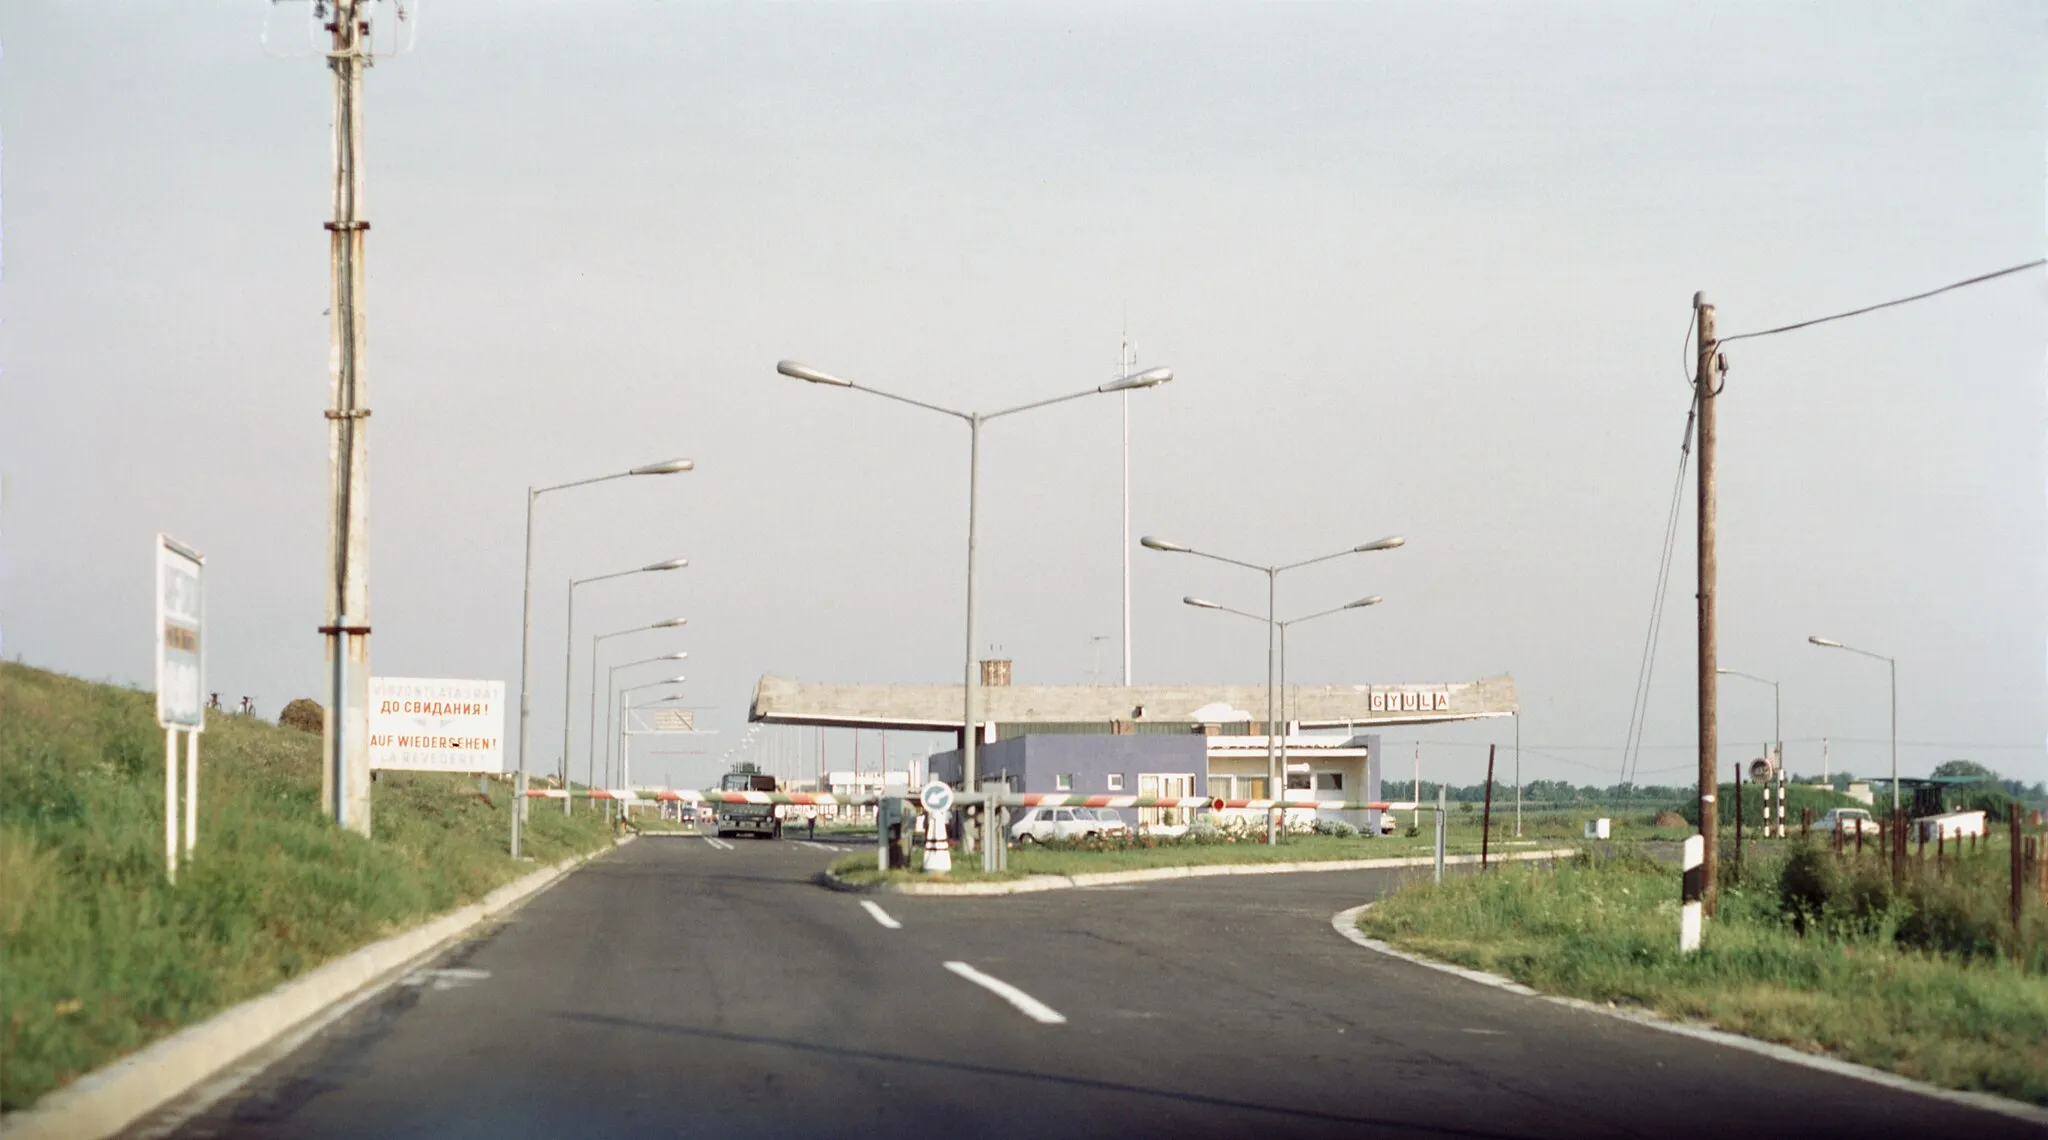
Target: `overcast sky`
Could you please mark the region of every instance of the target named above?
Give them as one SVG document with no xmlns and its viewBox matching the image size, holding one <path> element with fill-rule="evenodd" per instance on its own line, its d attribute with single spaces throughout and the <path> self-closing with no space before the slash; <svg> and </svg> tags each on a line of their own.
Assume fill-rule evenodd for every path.
<svg viewBox="0 0 2048 1140">
<path fill-rule="evenodd" d="M 587 586 L 579 593 L 578 755 L 588 634 L 686 614 L 687 631 L 607 641 L 609 663 L 681 649 L 709 735 L 635 774 L 688 785 L 738 736 L 756 677 L 944 682 L 960 677 L 967 431 L 934 414 L 775 375 L 786 356 L 939 404 L 988 410 L 1108 380 L 1125 323 L 1142 364 L 1174 367 L 1175 383 L 1131 398 L 1134 528 L 1255 562 L 1294 561 L 1397 532 L 1409 545 L 1283 576 L 1283 617 L 1379 592 L 1386 604 L 1299 628 L 1290 673 L 1301 682 L 1444 682 L 1512 672 L 1523 694 L 1524 775 L 1611 783 L 1625 737 L 1687 407 L 1682 343 L 1694 291 L 1705 290 L 1727 335 L 1845 309 L 2035 258 L 2043 250 L 2046 33 L 2038 4 L 705 5 L 657 0 L 427 0 L 414 53 L 379 63 L 367 80 L 372 661 L 386 675 L 517 679 L 523 490 L 683 454 L 699 469 L 543 497 L 536 557 L 535 767 L 559 752 L 564 582 L 681 554 L 692 568 Z M 328 75 L 305 51 L 303 4 L 9 0 L 0 6 L 0 618 L 8 657 L 93 678 L 149 680 L 152 534 L 166 530 L 209 556 L 210 688 L 277 707 L 320 690 L 326 517 Z M 2027 780 L 2048 777 L 2048 505 L 2044 277 L 2038 272 L 1868 317 L 1734 346 L 1721 412 L 1721 660 L 1781 682 L 1793 766 L 1881 772 L 1888 724 L 1883 664 L 1804 643 L 1812 632 L 1898 656 L 1903 770 L 1969 755 Z M 981 633 L 1029 684 L 1115 680 L 1119 621 L 1119 401 L 1101 396 L 990 426 L 983 453 Z M 1186 593 L 1261 610 L 1261 575 L 1142 550 L 1133 557 L 1137 681 L 1262 681 L 1258 624 L 1180 605 Z M 1645 782 L 1688 782 L 1694 697 L 1689 492 L 1641 762 Z M 1506 724 L 1388 732 L 1443 777 L 1473 780 Z M 1770 735 L 1770 689 L 1731 679 L 1722 688 L 1727 762 Z"/>
</svg>

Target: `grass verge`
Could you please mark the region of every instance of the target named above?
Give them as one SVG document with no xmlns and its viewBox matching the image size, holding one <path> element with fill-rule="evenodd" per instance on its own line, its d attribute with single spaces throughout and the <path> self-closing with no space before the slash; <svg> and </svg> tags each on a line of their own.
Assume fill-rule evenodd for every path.
<svg viewBox="0 0 2048 1140">
<path fill-rule="evenodd" d="M 2012 958 L 1965 957 L 1902 946 L 1895 923 L 1799 935 L 1787 919 L 1774 878 L 1754 874 L 1747 885 L 1724 886 L 1701 951 L 1689 956 L 1677 953 L 1678 877 L 1669 868 L 1623 859 L 1597 865 L 1579 862 L 1547 868 L 1510 864 L 1491 874 L 1410 886 L 1362 914 L 1359 928 L 1374 937 L 1429 957 L 1503 974 L 1539 990 L 1650 1010 L 1954 1088 L 1990 1092 L 2039 1104 L 2048 1103 L 2048 978 Z"/>
<path fill-rule="evenodd" d="M 508 800 L 500 788 L 488 802 L 471 778 L 429 773 L 381 773 L 373 788 L 373 839 L 329 826 L 320 813 L 319 738 L 248 717 L 212 714 L 202 737 L 197 849 L 173 888 L 164 877 L 163 731 L 155 725 L 152 695 L 0 662 L 0 1109 L 13 1111 L 105 1063 L 316 967 L 329 959 L 473 900 L 534 867 L 609 844 L 609 830 L 595 811 L 532 810 L 524 841 L 532 862 L 514 863 L 506 854 Z"/>
</svg>

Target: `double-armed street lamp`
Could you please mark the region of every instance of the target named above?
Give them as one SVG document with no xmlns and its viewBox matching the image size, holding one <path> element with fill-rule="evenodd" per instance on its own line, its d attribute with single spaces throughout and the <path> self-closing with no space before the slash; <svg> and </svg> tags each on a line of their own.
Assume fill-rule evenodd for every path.
<svg viewBox="0 0 2048 1140">
<path fill-rule="evenodd" d="M 566 624 L 563 702 L 562 710 L 563 740 L 560 767 L 560 778 L 564 790 L 569 787 L 571 739 L 570 721 L 574 626 L 575 589 L 581 585 L 640 573 L 666 571 L 688 567 L 688 559 L 674 558 L 628 570 L 569 581 Z M 570 812 L 574 797 L 564 797 L 564 815 Z M 594 700 L 595 662 L 593 657 L 592 691 Z"/>
<path fill-rule="evenodd" d="M 1276 643 L 1279 627 L 1275 614 L 1277 579 L 1280 573 L 1352 554 L 1389 550 L 1404 546 L 1405 537 L 1390 536 L 1318 557 L 1281 565 L 1261 565 L 1207 552 L 1154 536 L 1143 536 L 1141 545 L 1154 551 L 1188 554 L 1261 572 L 1268 576 L 1268 607 L 1263 619 L 1268 627 L 1267 679 L 1268 701 L 1267 731 L 1269 791 L 1274 799 L 1284 801 L 1284 772 L 1279 771 L 1276 735 L 1278 727 L 1274 673 Z M 1374 597 L 1338 609 L 1343 609 L 1376 602 Z M 1189 604 L 1202 605 L 1198 599 L 1191 599 Z M 1219 606 L 1203 606 L 1202 608 L 1224 608 Z"/>
<path fill-rule="evenodd" d="M 673 474 L 694 469 L 693 460 L 679 458 L 640 466 L 625 471 L 544 487 L 529 487 L 526 508 L 523 574 L 522 621 L 518 738 L 518 771 L 515 784 L 510 837 L 510 853 L 515 860 L 522 857 L 522 829 L 526 809 L 525 796 L 528 778 L 528 745 L 530 710 L 530 662 L 532 566 L 535 503 L 542 494 L 632 476 Z"/>
<path fill-rule="evenodd" d="M 1287 755 L 1287 726 L 1292 723 L 1288 713 L 1288 692 L 1286 683 L 1287 661 L 1287 631 L 1290 626 L 1339 613 L 1380 604 L 1384 599 L 1379 595 L 1372 595 L 1332 608 L 1291 619 L 1273 621 L 1272 625 L 1277 629 L 1279 642 L 1278 680 L 1280 721 L 1281 725 L 1278 758 L 1278 764 L 1284 783 Z M 1269 620 L 1260 615 L 1190 596 L 1183 599 L 1184 604 L 1197 608 L 1214 610 L 1262 622 Z M 1287 798 L 1284 787 L 1274 792 L 1272 798 L 1283 801 Z"/>
<path fill-rule="evenodd" d="M 976 791 L 978 727 L 976 708 L 977 688 L 975 638 L 976 551 L 978 506 L 979 440 L 984 422 L 1093 395 L 1148 389 L 1173 380 L 1173 370 L 1161 367 L 1128 374 L 1119 379 L 1070 394 L 1031 402 L 990 413 L 960 411 L 876 389 L 788 360 L 778 362 L 777 371 L 782 375 L 820 385 L 857 390 L 960 420 L 969 427 L 970 437 L 966 569 L 965 661 L 963 667 L 963 791 Z M 984 867 L 992 867 L 993 846 L 984 845 Z M 975 836 L 963 835 L 963 841 L 972 844 Z"/>
<path fill-rule="evenodd" d="M 1894 817 L 1900 812 L 1901 800 L 1898 773 L 1897 740 L 1897 706 L 1896 661 L 1893 657 L 1846 645 L 1838 641 L 1817 636 L 1809 636 L 1808 641 L 1813 645 L 1838 649 L 1887 662 L 1890 672 L 1890 722 L 1891 780 Z"/>
</svg>

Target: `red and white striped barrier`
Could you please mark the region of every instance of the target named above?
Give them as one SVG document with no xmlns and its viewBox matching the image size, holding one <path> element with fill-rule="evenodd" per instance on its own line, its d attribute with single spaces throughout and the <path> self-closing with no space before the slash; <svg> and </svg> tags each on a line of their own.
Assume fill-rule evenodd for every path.
<svg viewBox="0 0 2048 1140">
<path fill-rule="evenodd" d="M 1172 808 L 1192 810 L 1259 810 L 1378 811 L 1415 810 L 1417 805 L 1411 802 L 1321 800 L 1225 799 L 1210 797 L 1153 797 L 1134 795 L 1084 795 L 1065 793 L 1030 793 L 1000 797 L 1005 806 L 1042 807 Z M 531 788 L 526 793 L 529 798 L 618 800 L 702 803 L 732 803 L 766 805 L 873 806 L 883 797 L 873 794 L 850 795 L 826 793 L 696 790 L 575 789 Z"/>
</svg>

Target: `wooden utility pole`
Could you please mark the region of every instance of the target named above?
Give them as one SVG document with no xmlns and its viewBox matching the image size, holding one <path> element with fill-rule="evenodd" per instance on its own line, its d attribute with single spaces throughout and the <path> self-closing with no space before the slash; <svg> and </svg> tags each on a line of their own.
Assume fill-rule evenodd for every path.
<svg viewBox="0 0 2048 1140">
<path fill-rule="evenodd" d="M 1701 903 L 1705 914 L 1712 917 L 1717 907 L 1717 777 L 1718 755 L 1716 618 L 1715 613 L 1716 555 L 1715 417 L 1717 380 L 1714 310 L 1701 293 L 1695 293 L 1697 356 L 1694 382 L 1697 411 L 1697 592 L 1698 616 L 1698 814 L 1703 847 Z"/>
</svg>

